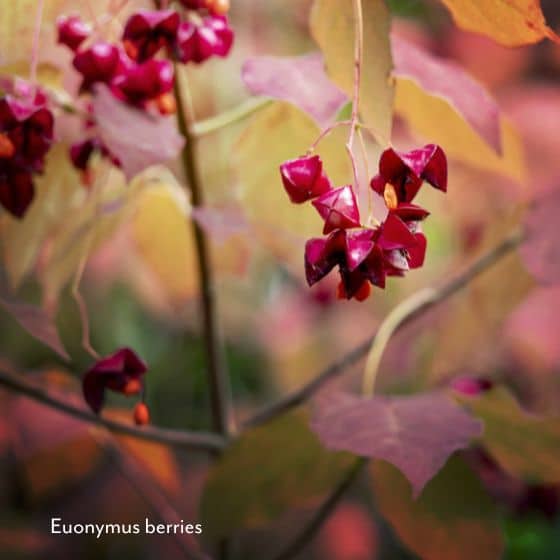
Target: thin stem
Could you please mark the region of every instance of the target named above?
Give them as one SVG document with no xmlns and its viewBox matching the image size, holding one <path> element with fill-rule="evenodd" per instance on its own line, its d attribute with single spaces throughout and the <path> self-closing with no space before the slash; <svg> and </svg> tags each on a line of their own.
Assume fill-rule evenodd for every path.
<svg viewBox="0 0 560 560">
<path fill-rule="evenodd" d="M 354 0 L 355 37 L 354 56 L 354 90 L 353 95 L 351 120 L 349 137 L 347 142 L 346 147 L 351 163 L 353 172 L 355 189 L 359 189 L 359 177 L 357 165 L 353 150 L 353 146 L 355 131 L 358 124 L 361 80 L 361 70 L 363 54 L 363 16 L 361 0 Z"/>
<path fill-rule="evenodd" d="M 346 369 L 357 363 L 367 354 L 376 338 L 376 334 L 361 343 L 340 359 L 329 366 L 301 388 L 269 405 L 263 407 L 244 423 L 243 428 L 253 427 L 263 424 L 306 402 L 320 389 L 328 382 L 342 374 Z M 425 312 L 431 309 L 465 287 L 475 278 L 493 266 L 516 249 L 522 243 L 524 236 L 520 230 L 515 230 L 498 244 L 476 260 L 462 272 L 452 278 L 437 288 L 434 297 L 410 309 L 408 314 L 401 316 L 400 320 L 393 333 L 397 332 Z"/>
<path fill-rule="evenodd" d="M 45 0 L 38 0 L 35 24 L 33 38 L 30 71 L 30 83 L 35 85 L 37 78 L 37 74 L 39 54 L 40 33 L 41 31 Z"/>
<path fill-rule="evenodd" d="M 114 433 L 119 433 L 150 441 L 209 452 L 218 452 L 226 447 L 226 439 L 216 434 L 201 432 L 194 432 L 170 430 L 146 426 L 141 428 L 97 416 L 83 408 L 74 405 L 59 397 L 52 394 L 45 389 L 27 380 L 22 376 L 10 371 L 4 364 L 0 364 L 0 385 L 59 411 L 86 422 L 103 427 Z"/>
<path fill-rule="evenodd" d="M 201 297 L 200 303 L 203 320 L 204 341 L 210 388 L 210 397 L 214 430 L 223 435 L 227 436 L 234 431 L 231 391 L 229 377 L 226 367 L 222 343 L 220 339 L 214 289 L 214 277 L 210 262 L 210 251 L 205 233 L 196 220 L 192 220 L 199 273 L 199 278 Z M 201 207 L 204 203 L 203 194 L 198 175 L 195 153 L 195 139 L 190 132 L 190 126 L 194 120 L 183 95 L 188 95 L 188 89 L 181 86 L 181 75 L 176 67 L 175 93 L 177 105 L 178 128 L 186 140 L 182 153 L 182 163 L 185 176 L 191 191 L 191 200 L 193 207 Z"/>
<path fill-rule="evenodd" d="M 324 129 L 313 143 L 308 149 L 308 153 L 314 152 L 320 142 L 330 135 L 334 130 L 342 126 L 349 126 L 353 123 L 349 119 L 344 121 L 340 121 L 336 122 Z"/>
<path fill-rule="evenodd" d="M 221 130 L 226 127 L 236 123 L 250 116 L 261 109 L 270 105 L 274 101 L 264 97 L 259 97 L 255 98 L 250 98 L 236 107 L 202 121 L 191 123 L 189 130 L 191 136 L 198 138 Z"/>
<path fill-rule="evenodd" d="M 321 506 L 315 513 L 309 523 L 303 527 L 301 531 L 291 543 L 274 558 L 274 560 L 289 560 L 298 554 L 307 546 L 311 543 L 313 539 L 334 510 L 345 493 L 350 488 L 361 472 L 363 468 L 367 463 L 367 459 L 359 458 L 352 466 L 348 472 Z"/>
</svg>

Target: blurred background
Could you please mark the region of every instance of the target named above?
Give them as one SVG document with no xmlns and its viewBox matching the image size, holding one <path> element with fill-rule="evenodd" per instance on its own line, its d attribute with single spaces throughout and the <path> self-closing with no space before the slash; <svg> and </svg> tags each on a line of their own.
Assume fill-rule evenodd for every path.
<svg viewBox="0 0 560 560">
<path fill-rule="evenodd" d="M 451 160 L 448 196 L 423 191 L 419 202 L 433 213 L 425 229 L 429 242 L 426 267 L 390 284 L 365 303 L 338 301 L 335 296 L 336 281 L 328 279 L 311 290 L 304 286 L 301 239 L 294 239 L 291 251 L 255 234 L 244 211 L 243 185 L 231 156 L 235 143 L 250 121 L 243 121 L 203 138 L 198 149 L 206 198 L 220 220 L 234 222 L 225 232 L 212 228 L 212 247 L 218 278 L 218 299 L 238 418 L 245 418 L 260 405 L 303 384 L 374 331 L 385 314 L 406 295 L 442 280 L 510 230 L 534 195 L 559 188 L 560 110 L 560 48 L 548 41 L 529 47 L 506 49 L 483 37 L 458 30 L 439 3 L 428 0 L 389 0 L 395 31 L 437 55 L 456 61 L 488 88 L 519 132 L 525 152 L 526 180 L 520 181 Z M 8 559 L 143 559 L 185 557 L 175 541 L 168 537 L 53 537 L 48 533 L 49 519 L 56 516 L 75 522 L 127 523 L 158 516 L 141 491 L 147 482 L 169 498 L 184 520 L 195 520 L 209 461 L 203 454 L 174 450 L 121 437 L 110 438 L 56 411 L 2 390 L 0 424 L 0 557 Z M 135 213 L 120 220 L 96 245 L 87 265 L 81 289 L 89 307 L 92 346 L 105 355 L 124 345 L 133 347 L 150 364 L 147 399 L 155 425 L 172 428 L 210 429 L 208 390 L 200 335 L 195 264 L 189 230 L 185 224 L 169 225 L 164 202 L 145 198 Z M 389 347 L 380 375 L 379 392 L 407 393 L 445 385 L 458 376 L 477 376 L 507 384 L 530 411 L 560 415 L 559 340 L 560 288 L 536 284 L 515 254 L 474 282 L 470 288 L 402 330 Z M 80 315 L 70 292 L 65 260 L 53 267 L 47 257 L 60 236 L 72 236 L 72 217 L 57 216 L 59 231 L 51 238 L 43 238 L 31 274 L 25 273 L 17 295 L 24 301 L 57 305 L 56 323 L 73 362 L 67 364 L 28 335 L 7 313 L 0 313 L 0 365 L 41 380 L 79 402 L 80 376 L 92 362 L 81 346 Z M 231 57 L 188 70 L 197 119 L 205 119 L 237 105 L 249 96 L 239 75 L 243 61 L 252 54 L 297 55 L 316 49 L 307 27 L 310 0 L 232 0 L 231 19 L 237 40 Z M 513 480 L 481 452 L 470 459 L 503 512 L 507 560 L 554 560 L 560 557 L 560 488 Z M 359 484 L 339 506 L 311 546 L 297 558 L 329 560 L 413 559 L 379 515 L 367 492 Z M 240 559 L 265 560 L 312 513 L 314 504 L 303 504 L 271 525 L 241 532 L 237 545 Z M 554 0 L 541 1 L 549 25 L 560 32 L 560 4 Z M 108 404 L 116 418 L 130 417 L 128 399 L 110 394 Z M 409 145 L 414 134 L 396 117 L 395 144 Z M 67 53 L 45 46 L 45 57 L 65 68 Z M 363 364 L 350 369 L 342 382 L 354 387 Z M 75 132 L 71 121 L 62 123 L 59 137 L 69 142 Z M 4 258 L 10 263 L 21 244 L 4 244 Z M 13 240 L 13 226 L 1 218 L 2 238 Z M 71 92 L 77 80 L 70 70 L 61 79 Z M 46 22 L 42 41 L 52 40 L 52 22 Z M 261 189 L 282 189 L 279 180 Z M 144 4 L 131 0 L 127 10 Z M 266 152 L 268 138 L 260 139 Z"/>
</svg>

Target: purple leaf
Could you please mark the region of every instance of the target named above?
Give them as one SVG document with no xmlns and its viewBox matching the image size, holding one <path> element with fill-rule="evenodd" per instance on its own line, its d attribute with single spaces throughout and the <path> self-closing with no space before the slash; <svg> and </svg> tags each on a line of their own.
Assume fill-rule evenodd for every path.
<svg viewBox="0 0 560 560">
<path fill-rule="evenodd" d="M 184 145 L 184 138 L 178 133 L 175 117 L 154 115 L 127 105 L 116 98 L 105 85 L 100 85 L 96 89 L 93 101 L 94 113 L 99 132 L 104 144 L 113 155 L 120 160 L 125 176 L 129 179 L 150 166 L 165 162 L 176 157 Z"/>
<path fill-rule="evenodd" d="M 357 455 L 385 460 L 393 464 L 403 472 L 412 484 L 415 498 L 419 495 L 423 487 L 442 467 L 454 451 L 467 447 L 471 439 L 482 434 L 482 425 L 442 393 L 432 393 L 403 397 L 379 397 L 365 398 L 339 392 L 323 393 L 317 400 L 311 423 L 311 427 L 326 447 L 335 450 L 349 451 Z"/>
<path fill-rule="evenodd" d="M 325 127 L 333 120 L 337 112 L 346 101 L 347 97 L 328 77 L 324 68 L 323 57 L 319 52 L 297 57 L 279 57 L 265 56 L 248 58 L 245 62 L 242 69 L 242 78 L 249 90 L 256 95 L 265 95 L 277 99 L 290 102 L 311 116 L 320 127 Z"/>
<path fill-rule="evenodd" d="M 36 306 L 14 300 L 1 290 L 0 293 L 0 307 L 13 316 L 18 323 L 32 336 L 49 347 L 64 359 L 69 362 L 70 358 L 64 347 L 57 330 L 56 326 L 53 321 L 44 310 Z"/>
<path fill-rule="evenodd" d="M 391 39 L 394 64 L 393 75 L 412 80 L 421 86 L 425 91 L 434 96 L 438 96 L 446 100 L 499 155 L 502 151 L 500 128 L 500 111 L 496 102 L 483 86 L 468 74 L 459 66 L 452 62 L 438 58 L 424 51 L 418 47 L 393 34 Z"/>
<path fill-rule="evenodd" d="M 526 240 L 520 248 L 520 253 L 525 265 L 531 274 L 539 281 L 546 284 L 554 284 L 560 282 L 560 246 L 556 241 L 558 226 L 557 222 L 560 209 L 560 190 L 549 190 L 535 200 L 525 219 L 525 226 Z"/>
<path fill-rule="evenodd" d="M 222 244 L 235 235 L 242 233 L 246 233 L 249 227 L 241 208 L 235 206 L 213 207 L 204 206 L 192 208 L 192 217 L 211 238 L 218 244 Z"/>
</svg>

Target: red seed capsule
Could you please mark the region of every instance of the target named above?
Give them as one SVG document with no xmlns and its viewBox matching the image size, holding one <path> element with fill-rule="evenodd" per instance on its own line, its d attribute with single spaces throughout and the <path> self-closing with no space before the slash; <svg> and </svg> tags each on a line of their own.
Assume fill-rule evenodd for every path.
<svg viewBox="0 0 560 560">
<path fill-rule="evenodd" d="M 141 426 L 149 424 L 150 420 L 150 414 L 148 406 L 142 402 L 138 402 L 135 407 L 133 416 L 135 424 Z"/>
</svg>

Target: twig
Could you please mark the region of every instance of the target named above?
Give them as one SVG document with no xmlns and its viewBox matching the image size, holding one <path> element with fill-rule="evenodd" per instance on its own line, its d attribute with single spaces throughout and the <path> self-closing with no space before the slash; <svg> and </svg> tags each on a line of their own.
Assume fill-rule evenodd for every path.
<svg viewBox="0 0 560 560">
<path fill-rule="evenodd" d="M 7 371 L 6 367 L 0 365 L 0 385 L 76 418 L 105 428 L 112 432 L 129 435 L 137 438 L 180 447 L 202 450 L 208 452 L 218 452 L 226 447 L 227 443 L 224 438 L 216 434 L 201 432 L 178 431 L 146 426 L 141 428 L 101 417 L 94 414 L 84 409 L 69 403 L 61 398 L 50 393 L 46 390 L 28 381 L 20 375 Z"/>
<path fill-rule="evenodd" d="M 190 135 L 194 137 L 201 137 L 218 131 L 226 127 L 242 120 L 248 117 L 259 110 L 268 106 L 274 101 L 272 99 L 264 97 L 259 97 L 255 98 L 250 98 L 236 107 L 202 121 L 191 123 L 189 129 Z"/>
<path fill-rule="evenodd" d="M 196 220 L 192 220 L 199 273 L 199 279 L 201 294 L 201 308 L 203 319 L 204 340 L 210 387 L 210 396 L 214 429 L 222 435 L 227 436 L 234 431 L 231 391 L 229 377 L 226 367 L 224 353 L 220 338 L 214 290 L 214 279 L 210 261 L 209 248 L 205 232 Z M 191 200 L 194 208 L 203 206 L 204 202 L 195 159 L 195 140 L 190 131 L 191 124 L 194 120 L 183 97 L 183 93 L 188 93 L 187 89 L 181 87 L 181 73 L 176 70 L 175 91 L 177 106 L 177 113 L 179 130 L 185 139 L 185 145 L 182 152 L 182 164 L 187 181 L 191 191 Z"/>
<path fill-rule="evenodd" d="M 339 501 L 357 478 L 368 461 L 360 457 L 354 464 L 338 485 L 315 513 L 310 521 L 287 547 L 276 556 L 273 560 L 288 560 L 296 555 L 309 545 L 324 523 L 329 517 L 337 505 Z"/>
<path fill-rule="evenodd" d="M 317 138 L 309 148 L 307 153 L 312 153 L 316 148 L 322 140 L 323 140 L 328 136 L 336 129 L 342 126 L 352 126 L 352 120 L 345 120 L 343 121 L 338 121 L 332 124 L 323 130 Z"/>
<path fill-rule="evenodd" d="M 423 301 L 401 317 L 393 333 L 397 332 L 422 314 L 435 306 L 463 288 L 473 279 L 491 267 L 518 247 L 524 239 L 523 231 L 515 230 L 497 245 L 481 256 L 462 272 L 437 288 L 434 297 Z M 252 427 L 260 425 L 307 401 L 327 382 L 343 373 L 345 369 L 356 363 L 366 355 L 376 337 L 375 335 L 361 343 L 339 360 L 331 365 L 303 387 L 271 404 L 264 407 L 244 423 L 244 427 Z"/>
</svg>

